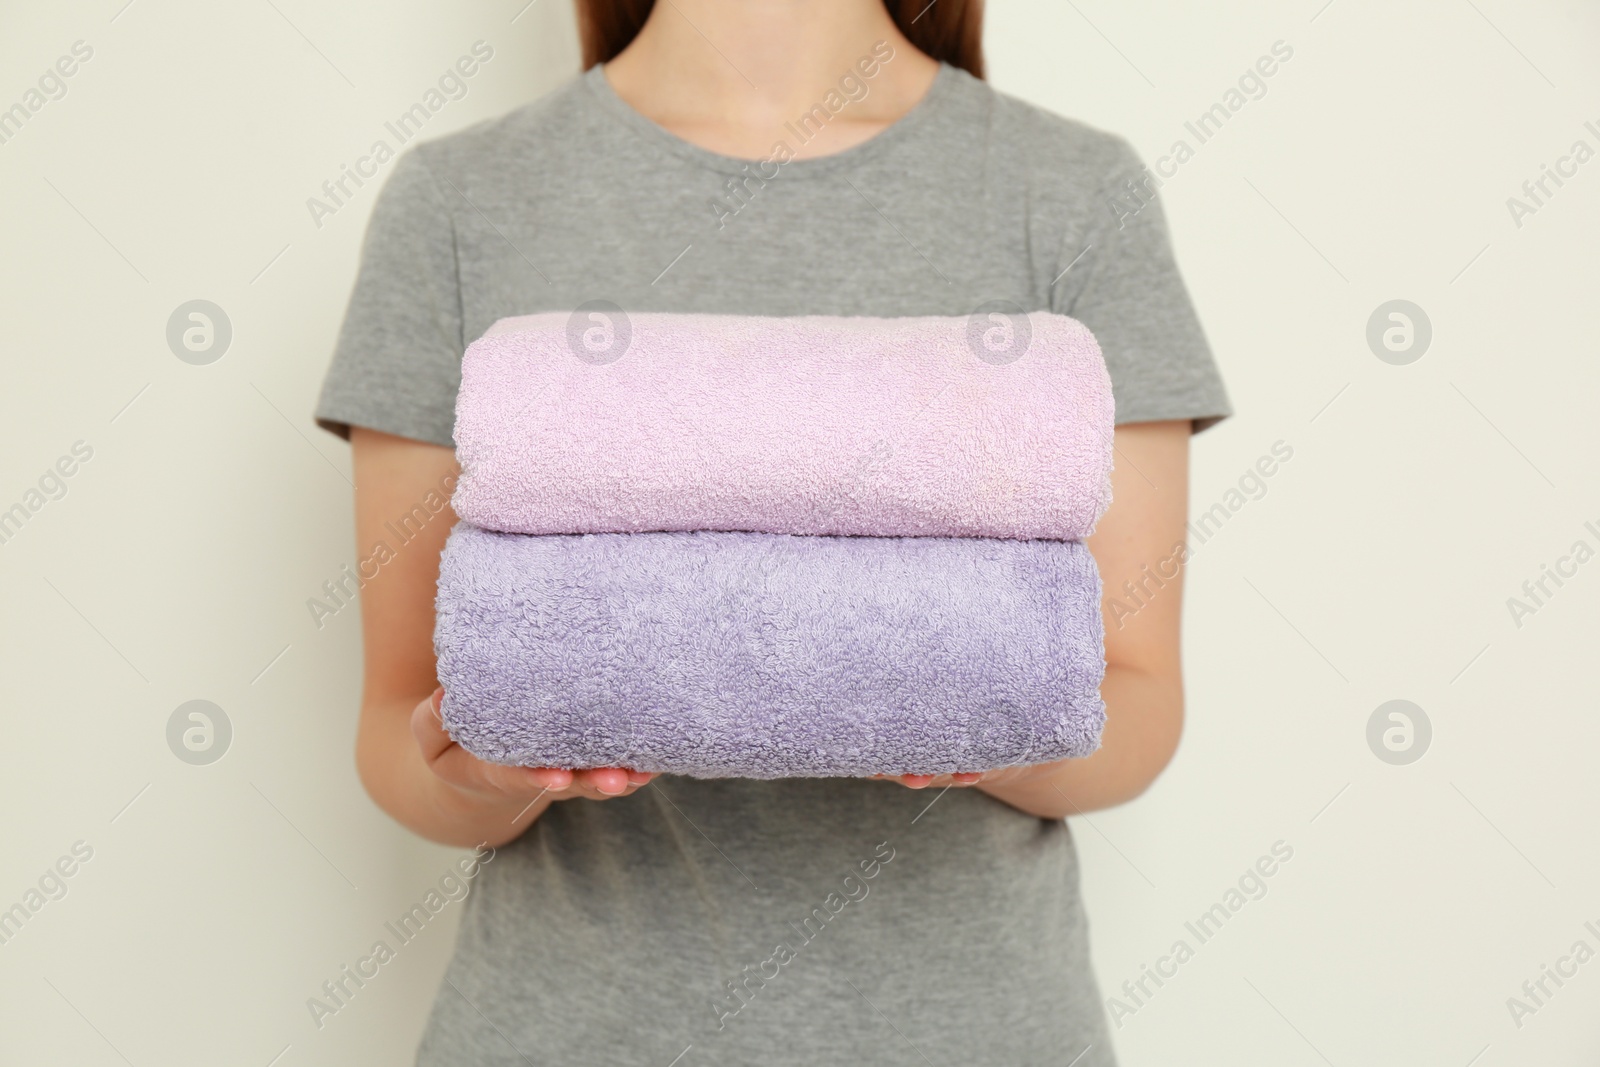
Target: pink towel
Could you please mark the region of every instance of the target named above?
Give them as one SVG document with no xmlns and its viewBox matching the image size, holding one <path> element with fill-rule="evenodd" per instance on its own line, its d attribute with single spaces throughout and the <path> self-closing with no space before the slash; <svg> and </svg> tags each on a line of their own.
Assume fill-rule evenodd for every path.
<svg viewBox="0 0 1600 1067">
<path fill-rule="evenodd" d="M 1114 407 L 1108 374 L 1091 331 L 1073 319 L 1041 311 L 1013 319 L 777 317 L 650 313 L 596 317 L 563 311 L 502 320 L 465 352 L 455 434 L 462 474 L 452 503 L 461 518 L 488 529 L 529 534 L 711 530 L 799 534 L 1075 539 L 1087 536 L 1109 501 Z"/>
</svg>

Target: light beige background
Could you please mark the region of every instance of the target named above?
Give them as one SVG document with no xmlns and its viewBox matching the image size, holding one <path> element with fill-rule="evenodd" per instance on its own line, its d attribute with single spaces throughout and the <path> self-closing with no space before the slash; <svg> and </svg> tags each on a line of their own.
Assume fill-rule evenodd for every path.
<svg viewBox="0 0 1600 1067">
<path fill-rule="evenodd" d="M 1589 561 L 1518 628 L 1505 602 L 1580 539 L 1600 549 L 1596 356 L 1600 159 L 1591 160 L 1518 228 L 1505 201 L 1580 138 L 1600 150 L 1600 12 L 1578 1 L 1240 2 L 1191 11 L 1157 0 L 993 0 L 987 33 L 994 84 L 1127 137 L 1152 161 L 1279 39 L 1294 56 L 1163 188 L 1180 260 L 1240 414 L 1195 442 L 1194 513 L 1210 508 L 1279 439 L 1294 457 L 1195 554 L 1187 610 L 1189 725 L 1177 762 L 1142 801 L 1074 822 L 1106 997 L 1184 938 L 1196 954 L 1114 1030 L 1124 1064 L 1579 1064 L 1600 1060 L 1600 959 L 1589 961 L 1518 1027 L 1506 1001 L 1600 923 L 1600 721 L 1594 672 L 1600 561 Z M 317 229 L 304 203 L 481 38 L 495 56 L 425 130 L 431 137 L 529 101 L 577 70 L 571 14 L 562 0 L 421 4 L 114 1 L 0 5 L 0 108 L 81 38 L 95 54 L 0 152 L 1 510 L 81 439 L 95 454 L 0 552 L 0 665 L 7 685 L 0 908 L 10 907 L 80 839 L 94 855 L 0 952 L 0 1063 L 373 1065 L 407 1063 L 450 950 L 457 903 L 318 1031 L 305 1001 L 437 880 L 457 854 L 412 840 L 364 798 L 351 759 L 360 647 L 354 610 L 314 628 L 305 601 L 353 558 L 348 449 L 308 418 L 346 299 L 376 182 Z M 209 367 L 180 363 L 163 336 L 172 309 L 194 297 L 216 301 L 232 319 L 232 347 Z M 168 715 L 195 697 L 223 706 L 235 732 L 225 757 L 203 768 L 179 762 L 164 740 Z M 1407 367 L 1381 363 L 1363 337 L 1370 312 L 1396 297 L 1420 304 L 1434 326 L 1431 349 Z M 1430 750 L 1407 767 L 1381 763 L 1365 741 L 1372 710 L 1395 697 L 1420 704 L 1434 727 Z M 1185 929 L 1280 839 L 1294 857 L 1205 945 Z"/>
</svg>

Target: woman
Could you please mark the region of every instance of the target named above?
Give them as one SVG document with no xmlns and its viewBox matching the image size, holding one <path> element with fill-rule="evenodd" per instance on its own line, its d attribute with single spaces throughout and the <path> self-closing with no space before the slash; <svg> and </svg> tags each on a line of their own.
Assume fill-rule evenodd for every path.
<svg viewBox="0 0 1600 1067">
<path fill-rule="evenodd" d="M 1173 261 L 1159 204 L 1112 208 L 1141 167 L 1126 141 L 1000 95 L 981 80 L 979 3 L 917 0 L 579 0 L 587 72 L 534 105 L 413 149 L 397 160 L 370 221 L 361 270 L 317 415 L 353 441 L 360 546 L 387 540 L 395 552 L 364 592 L 365 680 L 357 763 L 369 794 L 400 823 L 439 843 L 498 848 L 481 872 L 420 1050 L 419 1063 L 990 1064 L 1114 1062 L 1089 958 L 1067 814 L 1123 803 L 1145 789 L 1174 754 L 1183 718 L 1178 639 L 1181 577 L 1149 576 L 1184 540 L 1188 436 L 1228 413 L 1227 399 Z M 452 744 L 439 726 L 431 634 L 439 552 L 454 515 L 441 514 L 401 547 L 383 526 L 451 482 L 453 409 L 463 347 L 499 317 L 576 307 L 594 300 L 631 310 L 787 315 L 967 315 L 991 300 L 1072 315 L 1095 331 L 1112 374 L 1118 410 L 1115 500 L 1090 543 L 1108 589 L 1105 742 L 1092 758 L 945 780 L 707 780 L 485 765 Z"/>
</svg>

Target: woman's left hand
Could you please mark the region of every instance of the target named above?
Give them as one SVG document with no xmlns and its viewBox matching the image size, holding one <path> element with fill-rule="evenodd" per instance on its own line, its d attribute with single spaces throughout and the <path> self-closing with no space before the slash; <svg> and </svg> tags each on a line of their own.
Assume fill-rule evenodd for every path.
<svg viewBox="0 0 1600 1067">
<path fill-rule="evenodd" d="M 983 772 L 935 775 L 872 775 L 872 779 L 892 781 L 912 789 L 919 789 L 981 786 L 990 787 L 1018 781 L 1048 771 L 1051 765 L 1023 765 L 996 769 Z"/>
<path fill-rule="evenodd" d="M 872 775 L 873 779 L 894 781 L 911 789 L 944 788 L 955 786 L 971 786 L 987 779 L 989 775 L 1001 772 L 984 772 L 938 775 Z"/>
</svg>

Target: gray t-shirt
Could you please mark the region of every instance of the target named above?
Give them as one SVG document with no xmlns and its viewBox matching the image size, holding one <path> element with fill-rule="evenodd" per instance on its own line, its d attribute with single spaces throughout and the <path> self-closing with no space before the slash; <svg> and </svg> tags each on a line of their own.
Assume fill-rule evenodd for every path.
<svg viewBox="0 0 1600 1067">
<path fill-rule="evenodd" d="M 873 139 L 833 156 L 752 165 L 697 148 L 650 122 L 615 96 L 598 66 L 534 104 L 400 154 L 374 207 L 358 277 L 316 417 L 339 433 L 353 424 L 449 446 L 463 348 L 499 318 L 606 300 L 632 310 L 785 315 L 966 315 L 990 300 L 1070 314 L 1092 328 L 1108 360 L 1120 422 L 1191 418 L 1199 429 L 1230 413 L 1227 398 L 1174 262 L 1159 202 L 1128 198 L 1141 163 L 1124 139 L 1025 105 L 946 65 L 919 106 Z M 1114 1060 L 1089 959 L 1074 847 L 1065 823 L 1028 816 L 973 789 L 926 792 L 874 780 L 710 781 L 665 776 L 625 800 L 560 802 L 482 869 L 419 1054 L 419 1064 L 597 1063 L 786 1065 L 971 1063 L 1108 1065 Z M 789 125 L 774 135 L 794 147 L 804 130 Z"/>
</svg>

